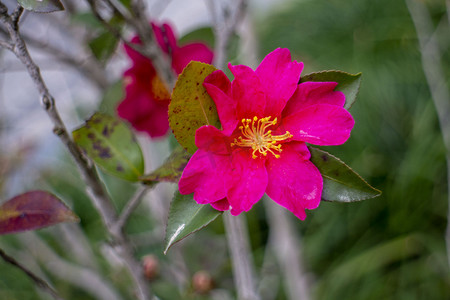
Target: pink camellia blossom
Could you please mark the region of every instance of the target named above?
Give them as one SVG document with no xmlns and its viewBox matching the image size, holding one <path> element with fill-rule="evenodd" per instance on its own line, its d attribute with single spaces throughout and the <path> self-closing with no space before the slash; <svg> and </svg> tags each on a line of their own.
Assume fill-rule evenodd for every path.
<svg viewBox="0 0 450 300">
<path fill-rule="evenodd" d="M 203 85 L 216 104 L 222 127 L 222 131 L 212 126 L 202 126 L 196 132 L 195 141 L 198 148 L 187 165 L 179 182 L 179 190 L 181 194 L 194 193 L 194 200 L 200 204 L 211 204 L 213 208 L 223 211 L 231 209 L 231 214 L 236 215 L 249 210 L 266 193 L 275 202 L 289 210 L 302 220 L 306 218 L 305 209 L 317 208 L 321 199 L 323 181 L 320 172 L 310 160 L 310 153 L 305 143 L 320 145 L 339 145 L 347 140 L 354 125 L 354 120 L 348 111 L 344 109 L 345 97 L 342 92 L 334 91 L 337 82 L 306 82 L 298 84 L 304 64 L 291 60 L 290 50 L 279 48 L 267 55 L 255 71 L 244 65 L 227 65 L 235 78 L 231 83 L 222 71 L 218 70 L 209 75 L 205 80 Z"/>
<path fill-rule="evenodd" d="M 169 129 L 168 116 L 168 107 L 170 100 L 170 94 L 166 86 L 157 73 L 150 59 L 143 56 L 129 46 L 125 45 L 125 50 L 127 54 L 133 62 L 132 66 L 124 72 L 125 90 L 126 95 L 124 100 L 118 105 L 117 110 L 119 116 L 124 119 L 128 120 L 136 130 L 146 132 L 152 137 L 159 137 L 165 135 Z M 213 57 L 213 52 L 205 45 L 201 43 L 191 43 L 181 47 L 178 46 L 173 31 L 169 25 L 165 24 L 158 26 L 152 23 L 153 32 L 159 45 L 164 52 L 170 56 L 172 64 L 172 68 L 177 74 L 181 73 L 184 68 L 189 62 L 193 60 L 211 64 Z M 138 37 L 134 37 L 131 42 L 137 44 L 142 43 Z"/>
</svg>

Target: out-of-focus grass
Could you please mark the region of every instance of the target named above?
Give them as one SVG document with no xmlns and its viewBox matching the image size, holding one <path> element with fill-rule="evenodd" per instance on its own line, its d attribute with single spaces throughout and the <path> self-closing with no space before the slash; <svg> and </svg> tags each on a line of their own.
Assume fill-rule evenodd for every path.
<svg viewBox="0 0 450 300">
<path fill-rule="evenodd" d="M 327 149 L 332 153 L 340 157 L 383 193 L 381 197 L 360 203 L 346 204 L 322 203 L 318 209 L 309 213 L 309 217 L 298 225 L 304 236 L 307 266 L 316 276 L 315 296 L 319 299 L 445 299 L 450 298 L 449 271 L 446 259 L 444 237 L 446 223 L 447 197 L 444 149 L 434 108 L 422 69 L 415 31 L 404 2 L 399 0 L 361 1 L 316 0 L 312 1 L 292 1 L 289 7 L 258 24 L 262 56 L 277 47 L 289 47 L 295 58 L 305 62 L 304 74 L 325 69 L 338 69 L 352 73 L 363 72 L 363 81 L 358 100 L 350 111 L 357 121 L 350 140 L 344 145 Z M 445 2 L 428 1 L 435 24 L 445 17 Z M 445 54 L 445 73 L 450 71 L 449 55 Z"/>
</svg>

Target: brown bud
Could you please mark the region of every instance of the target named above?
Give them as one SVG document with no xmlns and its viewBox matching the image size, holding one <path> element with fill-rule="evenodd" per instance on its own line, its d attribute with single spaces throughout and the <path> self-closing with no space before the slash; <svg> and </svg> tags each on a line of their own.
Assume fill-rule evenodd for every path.
<svg viewBox="0 0 450 300">
<path fill-rule="evenodd" d="M 159 273 L 159 263 L 158 259 L 155 255 L 149 254 L 151 255 L 147 255 L 142 258 L 142 263 L 145 277 L 150 280 L 154 279 Z"/>
<path fill-rule="evenodd" d="M 198 293 L 204 294 L 209 292 L 209 291 L 213 289 L 214 283 L 212 277 L 209 272 L 202 270 L 197 272 L 193 275 L 192 282 L 192 284 L 195 291 Z"/>
</svg>

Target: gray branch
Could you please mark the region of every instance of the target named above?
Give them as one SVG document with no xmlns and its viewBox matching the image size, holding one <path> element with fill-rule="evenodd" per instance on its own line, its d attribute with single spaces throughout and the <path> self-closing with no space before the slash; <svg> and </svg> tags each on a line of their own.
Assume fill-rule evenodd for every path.
<svg viewBox="0 0 450 300">
<path fill-rule="evenodd" d="M 254 272 L 249 242 L 248 231 L 244 215 L 232 216 L 229 212 L 225 212 L 223 216 L 226 232 L 227 240 L 233 267 L 234 282 L 236 286 L 237 294 L 239 300 L 258 300 L 260 298 L 256 291 L 256 284 L 254 278 Z"/>
<path fill-rule="evenodd" d="M 448 263 L 450 264 L 450 96 L 442 65 L 441 57 L 442 57 L 437 39 L 437 35 L 433 35 L 433 28 L 432 21 L 426 6 L 421 1 L 413 0 L 406 0 L 406 4 L 416 29 L 418 39 L 422 58 L 422 65 L 431 94 L 437 113 L 446 151 L 447 173 L 448 199 L 447 228 L 445 237 L 446 241 Z"/>
<path fill-rule="evenodd" d="M 304 269 L 302 258 L 302 249 L 300 241 L 291 221 L 290 216 L 286 210 L 267 197 L 264 197 L 266 208 L 266 212 L 270 229 L 270 236 L 269 240 L 274 253 L 283 274 L 283 281 L 286 285 L 286 289 L 290 300 L 307 300 L 311 299 L 308 281 Z"/>
<path fill-rule="evenodd" d="M 103 0 L 107 5 L 117 13 L 121 15 L 127 24 L 131 25 L 138 35 L 143 45 L 141 48 L 133 46 L 132 47 L 150 59 L 158 74 L 167 85 L 170 92 L 173 88 L 176 80 L 176 76 L 171 66 L 169 59 L 156 43 L 150 26 L 149 25 L 149 21 L 145 14 L 145 2 L 140 0 L 133 1 L 131 6 L 132 10 L 130 13 L 123 5 L 123 4 L 116 0 Z M 97 0 L 87 0 L 96 3 Z"/>
<path fill-rule="evenodd" d="M 229 251 L 233 267 L 233 275 L 238 297 L 239 300 L 256 300 L 260 298 L 256 290 L 256 286 L 253 263 L 249 243 L 247 224 L 243 215 L 237 216 L 233 216 L 227 211 L 223 216 Z M 234 7 L 230 9 L 226 8 L 218 11 L 215 5 L 218 3 L 213 0 L 208 0 L 208 2 L 213 20 L 214 29 L 216 40 L 216 46 L 214 50 L 214 63 L 217 68 L 222 69 L 225 67 L 225 62 L 230 39 L 241 19 L 245 16 L 247 5 L 247 0 L 237 0 Z"/>
<path fill-rule="evenodd" d="M 13 13 L 13 17 L 8 15 L 6 6 L 0 1 L 0 21 L 6 28 L 9 34 L 11 41 L 14 46 L 12 51 L 26 68 L 39 93 L 44 108 L 54 127 L 53 131 L 60 139 L 66 147 L 75 161 L 78 168 L 86 185 L 88 193 L 92 200 L 113 240 L 114 247 L 118 254 L 124 261 L 135 282 L 138 292 L 139 299 L 149 299 L 151 294 L 140 264 L 134 257 L 132 247 L 121 230 L 114 230 L 114 225 L 117 218 L 116 211 L 109 196 L 106 192 L 95 168 L 91 162 L 87 160 L 80 150 L 71 138 L 63 122 L 55 105 L 55 101 L 53 97 L 50 93 L 41 75 L 39 67 L 35 64 L 28 51 L 25 43 L 19 32 L 18 21 L 21 13 Z"/>
<path fill-rule="evenodd" d="M 9 256 L 1 249 L 0 250 L 0 257 L 7 263 L 19 269 L 25 273 L 37 286 L 47 293 L 51 295 L 54 299 L 59 300 L 63 300 L 63 298 L 59 296 L 57 292 L 52 288 L 50 286 L 46 281 L 42 279 L 22 265 L 13 258 Z"/>
</svg>

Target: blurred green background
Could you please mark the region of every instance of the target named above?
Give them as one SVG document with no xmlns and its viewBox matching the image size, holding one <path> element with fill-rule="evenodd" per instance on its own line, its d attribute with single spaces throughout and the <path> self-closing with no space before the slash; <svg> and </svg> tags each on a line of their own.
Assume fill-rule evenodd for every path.
<svg viewBox="0 0 450 300">
<path fill-rule="evenodd" d="M 304 74 L 318 70 L 337 69 L 352 73 L 363 72 L 363 80 L 358 100 L 350 111 L 357 121 L 350 140 L 342 146 L 329 148 L 330 152 L 341 158 L 383 193 L 381 197 L 354 204 L 322 203 L 318 209 L 310 213 L 307 220 L 297 225 L 302 233 L 307 265 L 316 277 L 315 299 L 450 299 L 449 270 L 445 249 L 447 198 L 445 151 L 435 110 L 421 64 L 421 56 L 414 26 L 404 1 L 395 0 L 363 1 L 316 0 L 312 1 L 294 1 L 257 25 L 263 54 L 267 53 L 276 47 L 286 47 L 295 53 L 295 57 L 305 63 Z M 425 1 L 436 27 L 442 22 L 447 25 L 440 36 L 445 71 L 448 79 L 450 72 L 449 30 L 444 1 Z"/>
<path fill-rule="evenodd" d="M 444 239 L 447 222 L 447 179 L 444 148 L 435 109 L 424 74 L 415 29 L 404 0 L 311 0 L 283 2 L 268 14 L 254 16 L 253 25 L 260 44 L 259 58 L 278 47 L 288 47 L 296 59 L 305 63 L 303 74 L 322 70 L 335 69 L 353 73 L 363 72 L 363 81 L 358 99 L 350 111 L 357 121 L 350 140 L 344 145 L 326 149 L 344 161 L 375 187 L 383 191 L 382 197 L 350 204 L 322 203 L 318 209 L 309 212 L 306 221 L 293 220 L 302 241 L 306 271 L 312 283 L 313 299 L 322 300 L 346 299 L 351 300 L 391 299 L 400 300 L 433 300 L 450 299 L 450 275 Z M 162 271 L 152 280 L 152 287 L 161 299 L 233 299 L 232 291 L 231 265 L 227 257 L 222 222 L 218 220 L 205 229 L 187 239 L 180 247 L 190 277 L 199 270 L 206 270 L 213 276 L 215 290 L 208 294 L 197 294 L 188 280 L 185 291 L 178 291 L 171 273 Z M 36 186 L 52 190 L 69 204 L 82 219 L 80 224 L 97 264 L 94 269 L 113 284 L 126 300 L 133 296 L 126 292 L 129 282 L 120 268 L 112 268 L 102 255 L 102 244 L 107 240 L 98 215 L 86 197 L 80 180 L 68 157 L 62 156 L 64 172 L 59 168 L 43 170 Z M 267 267 L 266 245 L 269 233 L 263 205 L 259 204 L 247 215 L 256 269 L 266 268 L 261 277 L 274 289 L 262 299 L 288 299 L 281 283 L 285 280 Z M 127 229 L 136 240 L 139 255 L 154 254 L 163 269 L 176 256 L 170 252 L 168 256 L 162 255 L 162 240 L 153 242 L 145 234 L 159 231 L 157 223 L 144 209 L 136 211 Z M 0 262 L 0 300 L 46 299 L 22 273 Z M 445 1 L 425 0 L 439 38 L 446 78 L 450 78 L 450 34 Z M 90 294 L 71 284 L 63 277 L 48 271 L 46 264 L 40 260 L 41 275 L 48 279 L 66 299 L 95 299 Z M 39 243 L 30 244 L 27 234 L 1 237 L 1 245 L 10 255 L 24 259 Z M 37 231 L 37 235 L 61 257 L 69 261 L 74 260 L 60 240 L 64 232 L 56 228 Z M 110 191 L 120 208 L 132 194 L 134 186 L 104 175 Z M 167 151 L 167 143 L 152 148 L 162 153 Z"/>
</svg>

